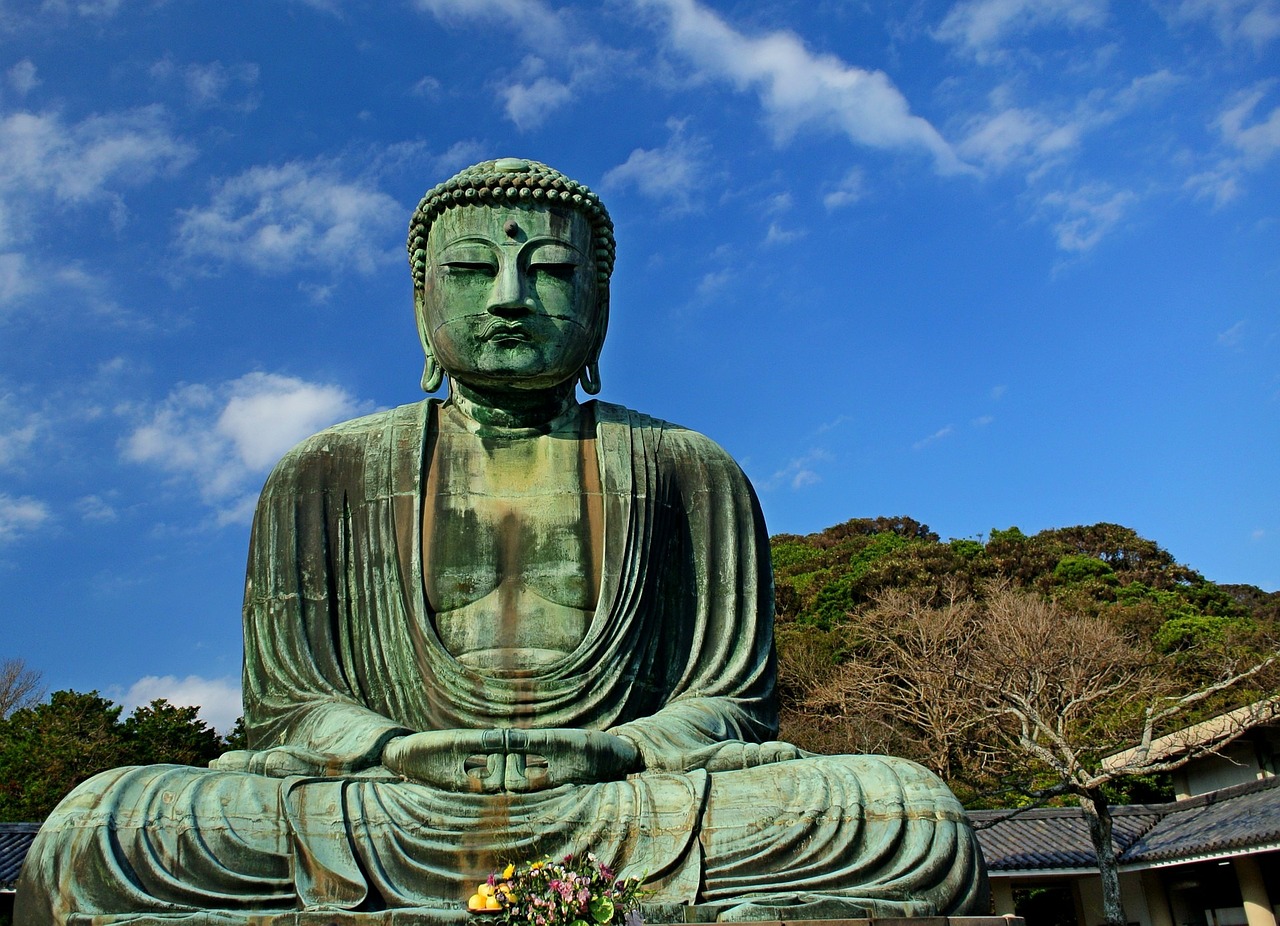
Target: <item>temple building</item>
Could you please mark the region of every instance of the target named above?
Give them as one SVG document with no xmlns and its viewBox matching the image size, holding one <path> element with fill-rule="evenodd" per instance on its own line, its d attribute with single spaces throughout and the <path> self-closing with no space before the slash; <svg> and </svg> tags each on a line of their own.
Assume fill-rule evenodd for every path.
<svg viewBox="0 0 1280 926">
<path fill-rule="evenodd" d="M 1219 752 L 1193 759 L 1174 774 L 1175 802 L 1114 806 L 1113 841 L 1120 866 L 1122 899 L 1129 922 L 1138 926 L 1276 926 L 1280 903 L 1280 744 L 1280 699 L 1273 699 L 1207 721 L 1152 743 L 1153 756 L 1174 757 L 1178 751 L 1213 741 L 1232 725 L 1248 725 L 1246 732 Z M 997 810 L 971 812 L 989 869 L 995 914 L 1023 914 L 1029 926 L 1095 926 L 1103 922 L 1100 878 L 1096 858 L 1081 810 L 1074 808 L 1035 809 L 1015 814 Z M 1123 762 L 1124 753 L 1110 761 Z"/>
</svg>

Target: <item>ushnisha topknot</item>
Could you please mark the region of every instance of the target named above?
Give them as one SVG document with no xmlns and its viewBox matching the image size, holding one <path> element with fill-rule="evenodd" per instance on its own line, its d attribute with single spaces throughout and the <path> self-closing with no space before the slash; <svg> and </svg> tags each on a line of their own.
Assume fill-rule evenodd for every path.
<svg viewBox="0 0 1280 926">
<path fill-rule="evenodd" d="M 510 157 L 484 161 L 464 169 L 427 192 L 420 202 L 410 222 L 407 248 L 416 291 L 425 286 L 425 250 L 429 229 L 436 218 L 449 208 L 467 205 L 502 204 L 529 204 L 564 205 L 579 211 L 588 219 L 592 232 L 593 253 L 602 296 L 606 293 L 615 258 L 613 224 L 604 206 L 593 191 L 545 164 L 529 160 Z"/>
</svg>

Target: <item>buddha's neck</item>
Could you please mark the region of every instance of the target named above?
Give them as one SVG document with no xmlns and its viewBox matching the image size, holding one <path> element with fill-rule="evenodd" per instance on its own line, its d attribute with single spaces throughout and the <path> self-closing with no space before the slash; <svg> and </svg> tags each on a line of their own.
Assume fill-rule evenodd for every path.
<svg viewBox="0 0 1280 926">
<path fill-rule="evenodd" d="M 575 391 L 576 382 L 572 381 L 552 389 L 513 393 L 506 391 L 499 393 L 473 387 L 451 380 L 449 402 L 463 415 L 486 429 L 514 430 L 546 433 L 578 407 Z"/>
</svg>

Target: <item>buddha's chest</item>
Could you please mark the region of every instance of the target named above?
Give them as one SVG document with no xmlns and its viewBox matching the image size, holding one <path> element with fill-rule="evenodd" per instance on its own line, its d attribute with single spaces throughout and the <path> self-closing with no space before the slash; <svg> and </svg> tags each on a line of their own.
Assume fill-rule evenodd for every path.
<svg viewBox="0 0 1280 926">
<path fill-rule="evenodd" d="M 425 487 L 422 551 L 426 594 L 437 633 L 448 650 L 461 661 L 488 670 L 536 668 L 559 658 L 579 645 L 588 628 L 599 593 L 601 538 L 601 501 L 594 443 L 543 436 L 501 441 L 484 440 L 470 433 L 442 433 L 436 442 Z"/>
</svg>

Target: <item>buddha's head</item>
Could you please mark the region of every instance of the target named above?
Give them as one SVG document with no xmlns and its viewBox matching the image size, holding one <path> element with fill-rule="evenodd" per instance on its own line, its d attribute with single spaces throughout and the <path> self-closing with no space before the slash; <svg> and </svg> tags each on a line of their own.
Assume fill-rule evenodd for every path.
<svg viewBox="0 0 1280 926">
<path fill-rule="evenodd" d="M 410 224 L 408 244 L 419 333 L 426 356 L 423 389 L 434 392 L 445 374 L 468 386 L 489 390 L 532 390 L 569 387 L 578 379 L 587 393 L 599 392 L 598 360 L 607 327 L 609 282 L 614 260 L 613 223 L 594 192 L 543 164 L 510 157 L 475 164 L 429 191 L 421 201 Z"/>
</svg>

